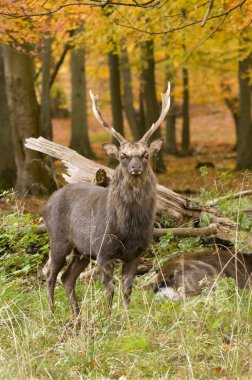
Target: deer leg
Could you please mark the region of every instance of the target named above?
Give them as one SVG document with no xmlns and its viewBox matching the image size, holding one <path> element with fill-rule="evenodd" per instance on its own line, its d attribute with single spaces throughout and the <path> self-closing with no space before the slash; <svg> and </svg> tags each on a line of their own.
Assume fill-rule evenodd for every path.
<svg viewBox="0 0 252 380">
<path fill-rule="evenodd" d="M 78 304 L 76 295 L 75 290 L 76 281 L 80 274 L 89 263 L 91 259 L 84 257 L 79 256 L 81 255 L 75 255 L 70 263 L 61 277 L 62 283 L 64 287 L 66 294 L 68 298 L 74 314 L 77 316 L 79 315 L 80 311 Z"/>
<path fill-rule="evenodd" d="M 63 268 L 66 263 L 66 258 L 69 254 L 71 250 L 70 244 L 66 243 L 64 245 L 60 245 L 51 243 L 51 251 L 50 258 L 48 262 L 49 266 L 47 271 L 46 274 L 46 278 L 48 290 L 48 295 L 50 308 L 53 313 L 54 311 L 54 291 L 58 274 L 62 268 Z"/>
<path fill-rule="evenodd" d="M 101 266 L 97 263 L 99 266 L 99 268 L 101 275 L 102 282 L 105 288 L 107 293 L 109 309 L 110 307 L 111 309 L 113 300 L 114 292 L 113 275 L 114 273 L 115 263 L 112 261 L 109 262 Z"/>
<path fill-rule="evenodd" d="M 122 287 L 124 300 L 125 304 L 129 304 L 132 291 L 132 286 L 133 282 L 137 269 L 139 261 L 139 257 L 134 260 L 129 262 L 126 262 L 122 264 Z"/>
<path fill-rule="evenodd" d="M 58 260 L 54 262 L 55 261 L 51 260 L 49 269 L 48 270 L 46 274 L 46 278 L 48 290 L 49 302 L 50 308 L 53 313 L 54 311 L 54 291 L 57 279 L 57 276 L 60 271 L 64 266 L 66 262 L 65 258 L 61 259 L 63 260 Z"/>
</svg>

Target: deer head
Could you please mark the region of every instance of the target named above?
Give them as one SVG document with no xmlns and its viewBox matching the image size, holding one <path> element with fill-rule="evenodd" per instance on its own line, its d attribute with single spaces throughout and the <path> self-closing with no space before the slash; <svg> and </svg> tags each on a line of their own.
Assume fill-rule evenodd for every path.
<svg viewBox="0 0 252 380">
<path fill-rule="evenodd" d="M 94 115 L 102 127 L 108 131 L 113 136 L 117 139 L 120 144 L 119 147 L 110 143 L 106 143 L 102 145 L 108 155 L 117 159 L 120 163 L 122 169 L 130 176 L 141 176 L 144 172 L 149 162 L 150 157 L 156 154 L 161 148 L 164 140 L 161 138 L 155 140 L 148 144 L 148 141 L 152 135 L 158 128 L 167 114 L 170 106 L 170 83 L 168 83 L 168 87 L 165 94 L 161 94 L 162 98 L 162 110 L 159 118 L 138 142 L 129 142 L 119 133 L 114 128 L 110 128 L 108 124 L 103 119 L 98 108 L 98 95 L 94 96 L 90 89 L 90 95 L 92 102 L 92 107 Z"/>
</svg>

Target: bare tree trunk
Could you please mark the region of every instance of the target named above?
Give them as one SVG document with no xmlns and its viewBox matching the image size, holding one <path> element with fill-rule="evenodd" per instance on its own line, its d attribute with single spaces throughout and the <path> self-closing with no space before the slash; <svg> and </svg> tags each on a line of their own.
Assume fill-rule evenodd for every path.
<svg viewBox="0 0 252 380">
<path fill-rule="evenodd" d="M 168 114 L 166 118 L 166 136 L 164 149 L 166 153 L 174 155 L 178 154 L 177 148 L 176 137 L 176 106 L 174 96 L 171 95 L 171 103 L 170 108 Z M 171 93 L 172 95 L 174 89 L 174 85 L 172 83 L 171 88 Z M 167 82 L 168 80 L 170 78 L 167 78 Z"/>
<path fill-rule="evenodd" d="M 142 66 L 141 79 L 142 91 L 144 99 L 145 113 L 145 118 L 147 129 L 158 119 L 160 112 L 157 99 L 156 92 L 155 75 L 155 71 L 154 48 L 153 41 L 146 41 L 141 44 Z M 166 170 L 161 151 L 157 156 L 156 161 L 154 165 L 154 170 L 157 172 L 163 172 Z M 161 137 L 161 133 L 160 128 L 153 134 L 152 139 L 155 139 Z"/>
<path fill-rule="evenodd" d="M 226 82 L 221 82 L 220 84 L 223 91 L 223 94 L 225 103 L 231 114 L 232 115 L 235 127 L 236 137 L 236 142 L 235 147 L 237 147 L 238 134 L 239 122 L 239 101 L 238 97 L 232 94 L 232 90 L 230 85 L 225 83 Z"/>
<path fill-rule="evenodd" d="M 86 83 L 85 60 L 85 52 L 84 48 L 80 49 L 73 49 L 71 52 L 71 67 L 72 99 L 72 110 L 71 114 L 72 126 L 72 135 L 71 140 L 70 147 L 86 157 L 92 157 L 95 155 L 92 151 L 88 133 L 87 108 Z"/>
<path fill-rule="evenodd" d="M 252 55 L 251 55 L 239 62 L 239 87 L 240 91 L 239 114 L 239 126 L 238 130 L 237 153 L 237 169 L 252 169 L 252 113 L 251 109 L 252 105 L 251 100 L 251 89 L 249 81 L 249 71 L 252 65 Z"/>
<path fill-rule="evenodd" d="M 130 65 L 128 57 L 127 48 L 124 46 L 122 50 L 121 63 L 121 68 L 123 88 L 123 102 L 126 116 L 134 138 L 137 142 L 142 136 L 141 131 L 139 127 L 136 113 L 134 107 L 134 103 L 132 89 L 132 83 L 131 76 Z"/>
<path fill-rule="evenodd" d="M 26 54 L 20 53 L 8 46 L 3 46 L 3 56 L 5 77 L 7 100 L 8 104 L 14 149 L 15 161 L 17 169 L 17 179 L 15 188 L 20 194 L 24 194 L 28 192 L 37 193 L 45 190 L 45 186 L 49 185 L 51 181 L 47 172 L 44 168 L 43 163 L 38 153 L 25 149 L 24 144 L 26 138 L 31 136 L 36 137 L 39 132 L 39 108 L 36 97 L 34 86 L 34 69 L 32 57 Z"/>
<path fill-rule="evenodd" d="M 166 141 L 164 149 L 166 153 L 173 155 L 177 155 L 178 154 L 176 138 L 176 111 L 174 97 L 171 97 L 171 104 L 170 108 L 169 113 L 167 116 L 166 123 Z"/>
<path fill-rule="evenodd" d="M 109 52 L 108 55 L 109 68 L 110 78 L 110 85 L 111 103 L 112 109 L 113 125 L 116 129 L 121 135 L 124 135 L 123 119 L 122 106 L 121 91 L 120 74 L 119 63 L 119 59 L 118 55 L 113 52 Z"/>
<path fill-rule="evenodd" d="M 189 105 L 189 82 L 188 69 L 184 66 L 182 70 L 183 80 L 183 102 L 182 111 L 183 115 L 182 136 L 182 155 L 186 155 L 190 154 L 190 126 Z"/>
<path fill-rule="evenodd" d="M 15 182 L 16 176 L 16 169 L 13 150 L 13 146 L 11 134 L 11 130 L 9 116 L 7 105 L 7 101 L 5 85 L 4 71 L 2 55 L 1 46 L 0 47 L 0 97 L 1 101 L 0 112 L 0 165 L 0 189 L 7 189 L 13 187 Z"/>
<path fill-rule="evenodd" d="M 40 135 L 52 141 L 52 124 L 51 120 L 50 97 L 50 79 L 51 57 L 51 39 L 49 38 L 44 41 L 44 48 L 42 54 L 42 93 L 41 97 L 40 120 Z"/>
<path fill-rule="evenodd" d="M 142 136 L 144 135 L 147 129 L 145 116 L 144 105 L 144 101 L 143 90 L 142 86 L 140 86 L 139 99 L 139 105 L 138 118 L 138 122 L 140 134 Z"/>
</svg>

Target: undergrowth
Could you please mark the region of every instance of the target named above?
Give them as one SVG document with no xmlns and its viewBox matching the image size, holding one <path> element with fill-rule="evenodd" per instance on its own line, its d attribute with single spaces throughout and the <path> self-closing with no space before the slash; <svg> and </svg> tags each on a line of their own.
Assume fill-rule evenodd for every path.
<svg viewBox="0 0 252 380">
<path fill-rule="evenodd" d="M 76 328 L 64 290 L 59 283 L 56 288 L 55 315 L 51 314 L 47 301 L 47 293 L 45 283 L 40 275 L 40 271 L 47 257 L 49 248 L 47 234 L 37 235 L 35 231 L 41 219 L 21 212 L 14 206 L 10 214 L 0 216 L 0 379 L 75 379 L 164 379 L 252 379 L 252 288 L 237 289 L 232 279 L 219 279 L 214 288 L 206 288 L 201 295 L 179 302 L 166 301 L 155 296 L 150 289 L 146 289 L 142 278 L 136 279 L 130 308 L 126 309 L 122 301 L 120 285 L 117 284 L 113 308 L 110 314 L 107 308 L 103 289 L 99 281 L 79 282 L 77 288 L 78 297 L 81 302 L 81 327 Z M 230 199 L 221 202 L 218 206 L 221 211 L 241 225 L 235 244 L 249 250 L 248 238 L 251 234 L 251 219 L 241 209 L 252 207 L 249 199 L 236 200 Z M 154 244 L 150 253 L 155 257 L 154 262 L 157 268 L 170 256 L 179 251 L 192 251 L 202 247 L 202 242 L 200 238 L 177 239 L 170 233 Z M 171 226 L 169 219 L 164 216 L 161 222 L 167 227 Z M 199 226 L 205 226 L 212 222 L 203 217 Z M 5 193 L 6 198 L 13 195 Z M 216 196 L 213 190 L 211 198 Z"/>
</svg>

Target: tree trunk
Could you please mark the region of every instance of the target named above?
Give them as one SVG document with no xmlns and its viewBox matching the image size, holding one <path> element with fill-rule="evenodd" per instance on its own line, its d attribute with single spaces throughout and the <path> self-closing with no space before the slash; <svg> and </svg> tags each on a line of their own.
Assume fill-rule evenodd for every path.
<svg viewBox="0 0 252 380">
<path fill-rule="evenodd" d="M 189 81 L 188 70 L 185 66 L 182 70 L 183 82 L 183 102 L 182 111 L 183 115 L 182 134 L 182 154 L 185 155 L 189 155 L 190 153 L 190 126 L 189 105 Z"/>
<path fill-rule="evenodd" d="M 50 79 L 51 57 L 51 39 L 49 38 L 44 41 L 44 48 L 42 54 L 42 93 L 41 97 L 40 118 L 40 135 L 52 141 L 52 124 L 51 120 L 50 97 Z"/>
<path fill-rule="evenodd" d="M 144 99 L 145 113 L 145 118 L 147 129 L 154 123 L 158 120 L 160 112 L 159 108 L 156 94 L 155 75 L 155 71 L 154 48 L 153 41 L 146 41 L 141 44 L 142 65 L 141 78 L 142 91 Z M 163 172 L 166 170 L 164 162 L 162 157 L 162 153 L 160 152 L 157 154 L 156 161 L 154 164 L 154 170 L 157 172 Z M 161 132 L 159 127 L 158 130 L 152 135 L 152 140 L 161 137 Z"/>
<path fill-rule="evenodd" d="M 238 97 L 232 94 L 232 92 L 231 85 L 224 82 L 221 82 L 220 84 L 223 91 L 223 95 L 225 103 L 231 114 L 232 115 L 235 127 L 236 137 L 236 141 L 235 148 L 236 150 L 238 137 L 239 119 L 239 101 Z"/>
<path fill-rule="evenodd" d="M 140 140 L 142 136 L 141 131 L 139 127 L 136 113 L 134 107 L 134 103 L 132 91 L 132 84 L 130 66 L 128 58 L 127 48 L 125 46 L 122 50 L 121 63 L 121 68 L 123 88 L 123 102 L 126 115 L 128 122 L 135 140 L 136 141 Z"/>
<path fill-rule="evenodd" d="M 137 117 L 138 117 L 139 134 L 142 136 L 144 135 L 147 129 L 146 124 L 145 114 L 144 105 L 144 99 L 143 90 L 142 86 L 140 86 L 139 99 L 139 109 Z M 141 80 L 140 81 L 141 83 Z"/>
<path fill-rule="evenodd" d="M 119 59 L 118 55 L 112 52 L 109 52 L 108 55 L 109 68 L 110 78 L 110 84 L 111 104 L 112 110 L 113 126 L 116 130 L 118 132 L 122 135 L 124 135 L 123 118 L 122 106 L 121 91 L 120 74 L 119 63 Z"/>
<path fill-rule="evenodd" d="M 165 145 L 164 149 L 166 153 L 174 155 L 178 154 L 177 148 L 176 137 L 176 106 L 174 96 L 171 95 L 171 101 L 170 108 L 168 114 L 166 118 L 166 134 Z M 173 93 L 174 87 L 175 86 L 171 85 L 171 94 Z"/>
<path fill-rule="evenodd" d="M 0 165 L 0 189 L 7 189 L 13 187 L 15 182 L 16 174 L 16 169 L 13 151 L 13 146 L 11 134 L 11 130 L 9 117 L 7 105 L 7 100 L 5 86 L 4 70 L 3 63 L 1 47 L 0 48 L 0 97 L 1 101 L 0 112 Z"/>
<path fill-rule="evenodd" d="M 85 51 L 82 47 L 82 49 L 73 49 L 71 52 L 71 74 L 72 96 L 71 98 L 72 106 L 71 118 L 72 122 L 72 135 L 71 140 L 70 147 L 86 157 L 94 157 L 91 147 L 88 134 L 87 110 L 86 87 L 85 59 Z"/>
<path fill-rule="evenodd" d="M 171 104 L 169 112 L 167 116 L 166 123 L 166 141 L 164 149 L 166 153 L 173 155 L 177 155 L 178 154 L 176 138 L 176 110 L 175 106 L 174 97 L 171 97 Z"/>
<path fill-rule="evenodd" d="M 12 133 L 12 137 L 14 148 L 15 161 L 17 169 L 17 179 L 15 188 L 20 194 L 33 193 L 42 193 L 51 181 L 48 172 L 45 168 L 39 154 L 24 148 L 24 143 L 26 138 L 31 136 L 36 137 L 39 132 L 39 108 L 36 97 L 34 85 L 34 71 L 33 60 L 31 56 L 18 52 L 8 46 L 3 46 L 3 55 L 5 78 L 7 99 Z"/>
<path fill-rule="evenodd" d="M 239 62 L 239 86 L 240 92 L 239 115 L 239 126 L 238 130 L 237 153 L 237 169 L 252 169 L 252 132 L 251 95 L 251 89 L 249 81 L 249 77 L 248 73 L 251 67 L 252 63 L 252 55 Z"/>
</svg>

